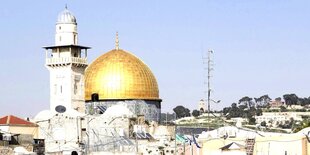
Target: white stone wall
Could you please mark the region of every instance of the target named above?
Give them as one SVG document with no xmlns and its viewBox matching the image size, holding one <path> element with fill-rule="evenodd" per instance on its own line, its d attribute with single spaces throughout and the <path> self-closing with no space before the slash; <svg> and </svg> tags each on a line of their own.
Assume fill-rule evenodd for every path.
<svg viewBox="0 0 310 155">
<path fill-rule="evenodd" d="M 81 117 L 71 115 L 66 113 L 62 114 L 58 113 L 48 120 L 46 121 L 38 122 L 39 127 L 40 125 L 39 133 L 39 137 L 45 139 L 45 148 L 46 154 L 54 154 L 58 152 L 67 152 L 71 153 L 73 151 L 81 152 L 82 150 L 79 145 L 79 143 L 83 141 L 82 137 L 81 136 L 81 128 L 82 122 Z"/>
<path fill-rule="evenodd" d="M 84 105 L 84 68 L 80 68 L 70 65 L 65 66 L 51 67 L 48 68 L 50 72 L 50 106 L 51 110 L 55 110 L 55 107 L 59 105 L 63 105 L 64 106 L 68 109 L 75 109 L 81 112 L 85 112 Z"/>
<path fill-rule="evenodd" d="M 274 121 L 283 122 L 291 119 L 292 117 L 294 120 L 298 120 L 301 121 L 303 115 L 306 116 L 310 116 L 310 112 L 264 112 L 262 116 L 255 116 L 256 122 L 256 123 L 260 123 L 264 121 L 267 122 L 270 120 Z"/>
<path fill-rule="evenodd" d="M 110 152 L 125 152 L 129 153 L 131 152 L 135 152 L 135 146 L 132 144 L 124 145 L 124 139 L 128 139 L 129 141 L 128 135 L 129 137 L 129 118 L 120 116 L 116 117 L 110 117 L 105 115 L 101 115 L 99 116 L 92 116 L 88 117 L 85 121 L 89 123 L 86 124 L 87 128 L 87 134 L 83 139 L 89 147 L 88 151 L 90 152 L 88 153 Z"/>
<path fill-rule="evenodd" d="M 55 45 L 76 45 L 78 44 L 78 40 L 77 25 L 73 23 L 59 23 L 57 24 L 56 25 L 55 43 Z"/>
</svg>

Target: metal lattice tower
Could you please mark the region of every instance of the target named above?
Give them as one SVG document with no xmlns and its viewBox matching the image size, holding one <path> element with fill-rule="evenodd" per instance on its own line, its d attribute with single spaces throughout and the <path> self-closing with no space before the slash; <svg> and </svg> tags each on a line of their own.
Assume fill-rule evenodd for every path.
<svg viewBox="0 0 310 155">
<path fill-rule="evenodd" d="M 204 70 L 207 70 L 207 83 L 205 80 L 205 84 L 207 84 L 207 92 L 206 90 L 207 98 L 207 105 L 208 117 L 210 120 L 210 110 L 211 94 L 211 81 L 210 83 L 212 75 L 211 71 L 212 72 L 214 70 L 213 67 L 214 64 L 212 59 L 211 56 L 213 54 L 213 50 L 208 50 L 208 54 L 206 59 L 206 57 L 203 57 L 203 63 L 204 65 L 207 64 L 207 67 L 204 67 Z"/>
</svg>

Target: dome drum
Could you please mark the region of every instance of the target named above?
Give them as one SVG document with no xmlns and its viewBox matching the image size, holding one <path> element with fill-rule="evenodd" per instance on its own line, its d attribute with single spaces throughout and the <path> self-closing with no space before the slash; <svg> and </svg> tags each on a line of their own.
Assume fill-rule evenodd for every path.
<svg viewBox="0 0 310 155">
<path fill-rule="evenodd" d="M 128 101 L 133 100 L 140 100 L 137 98 L 132 98 L 132 99 L 130 98 L 126 99 L 127 98 L 117 99 L 110 99 L 112 98 L 106 99 L 98 99 L 100 98 L 98 93 L 94 93 L 90 95 L 92 96 L 91 97 L 90 100 L 86 100 L 85 102 L 90 102 L 105 101 L 117 101 L 130 100 Z M 142 100 L 151 101 L 156 101 L 160 102 L 163 100 L 159 99 L 144 99 Z"/>
<path fill-rule="evenodd" d="M 94 99 L 86 101 L 84 102 L 87 103 L 101 103 L 106 102 L 115 103 L 122 102 L 124 101 L 129 103 L 130 102 L 138 101 L 140 100 L 132 99 L 115 99 L 99 100 L 92 100 Z M 149 104 L 152 104 L 156 106 L 156 108 L 161 108 L 161 101 L 162 101 L 161 99 L 151 100 L 144 99 L 143 101 L 144 101 Z"/>
<path fill-rule="evenodd" d="M 105 112 L 104 110 L 116 105 L 120 105 L 124 106 L 129 109 L 129 111 L 138 116 L 139 115 L 144 115 L 145 119 L 145 120 L 160 122 L 161 105 L 160 101 L 139 100 L 112 100 L 106 101 L 108 100 L 104 101 L 89 101 L 85 103 L 86 105 L 86 114 L 104 114 Z"/>
</svg>

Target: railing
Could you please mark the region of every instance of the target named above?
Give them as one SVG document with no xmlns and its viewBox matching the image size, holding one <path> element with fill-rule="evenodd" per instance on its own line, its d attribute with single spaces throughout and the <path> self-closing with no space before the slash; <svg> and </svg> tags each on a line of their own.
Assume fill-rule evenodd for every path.
<svg viewBox="0 0 310 155">
<path fill-rule="evenodd" d="M 46 63 L 47 65 L 60 64 L 74 63 L 79 64 L 87 64 L 87 58 L 83 58 L 71 57 L 63 57 L 59 58 L 48 58 L 46 59 Z"/>
</svg>

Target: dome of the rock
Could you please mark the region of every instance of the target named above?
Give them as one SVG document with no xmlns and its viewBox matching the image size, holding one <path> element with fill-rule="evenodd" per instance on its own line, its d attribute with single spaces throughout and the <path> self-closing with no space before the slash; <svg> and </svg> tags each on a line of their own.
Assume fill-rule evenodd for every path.
<svg viewBox="0 0 310 155">
<path fill-rule="evenodd" d="M 85 73 L 85 100 L 87 101 L 91 100 L 92 94 L 98 94 L 99 100 L 159 100 L 159 92 L 157 82 L 153 74 L 147 65 L 142 62 L 139 58 L 130 53 L 120 49 L 115 49 L 106 53 L 99 57 L 93 62 L 89 65 Z"/>
</svg>

